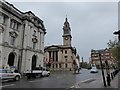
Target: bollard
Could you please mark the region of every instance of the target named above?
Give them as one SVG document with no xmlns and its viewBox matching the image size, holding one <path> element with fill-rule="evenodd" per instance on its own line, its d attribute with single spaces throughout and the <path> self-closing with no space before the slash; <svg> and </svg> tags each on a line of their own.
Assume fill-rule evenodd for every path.
<svg viewBox="0 0 120 90">
<path fill-rule="evenodd" d="M 110 81 L 110 74 L 108 74 L 107 77 L 107 82 L 108 86 L 112 86 L 110 84 L 111 79 Z"/>
<path fill-rule="evenodd" d="M 111 73 L 111 79 L 113 79 L 113 73 Z"/>
<path fill-rule="evenodd" d="M 115 78 L 115 70 L 113 73 L 113 74 Z"/>
</svg>

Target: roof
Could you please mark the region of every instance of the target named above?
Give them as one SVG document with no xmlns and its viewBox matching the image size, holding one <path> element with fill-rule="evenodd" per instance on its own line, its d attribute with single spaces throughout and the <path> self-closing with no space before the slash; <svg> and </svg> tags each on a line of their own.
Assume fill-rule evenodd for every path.
<svg viewBox="0 0 120 90">
<path fill-rule="evenodd" d="M 53 49 L 51 50 L 56 49 L 71 49 L 76 52 L 76 48 L 74 47 L 63 45 L 50 45 L 52 46 L 47 46 L 43 49 L 46 50 L 50 50 Z"/>
</svg>

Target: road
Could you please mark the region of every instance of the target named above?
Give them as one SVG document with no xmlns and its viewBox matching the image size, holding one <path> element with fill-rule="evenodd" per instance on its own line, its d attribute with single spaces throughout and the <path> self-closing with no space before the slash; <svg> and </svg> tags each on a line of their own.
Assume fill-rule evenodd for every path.
<svg viewBox="0 0 120 90">
<path fill-rule="evenodd" d="M 90 71 L 86 69 L 82 69 L 80 72 L 80 74 L 73 74 L 73 72 L 69 71 L 64 71 L 54 72 L 53 71 L 49 77 L 45 77 L 33 79 L 26 80 L 28 79 L 24 78 L 23 78 L 19 81 L 11 81 L 3 82 L 1 87 L 4 88 L 2 89 L 4 90 L 5 87 L 6 88 L 66 88 L 66 89 L 74 86 L 75 84 L 90 81 L 88 82 L 92 81 L 91 82 L 98 79 L 99 77 L 102 82 L 101 71 L 98 72 L 100 73 L 90 73 Z"/>
</svg>

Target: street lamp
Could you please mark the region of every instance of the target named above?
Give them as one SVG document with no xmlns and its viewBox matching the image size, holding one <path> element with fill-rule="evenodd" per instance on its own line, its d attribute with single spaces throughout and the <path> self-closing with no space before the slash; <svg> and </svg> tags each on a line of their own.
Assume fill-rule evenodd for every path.
<svg viewBox="0 0 120 90">
<path fill-rule="evenodd" d="M 101 52 L 98 53 L 99 55 L 100 62 L 102 74 L 104 86 L 106 87 L 105 75 L 104 74 L 103 66 L 101 58 Z"/>
<path fill-rule="evenodd" d="M 117 31 L 112 34 L 118 35 L 118 46 L 119 44 L 118 49 L 118 54 L 119 56 L 120 44 L 120 30 Z M 119 59 L 118 62 L 118 66 L 120 70 L 120 57 L 117 59 Z"/>
<path fill-rule="evenodd" d="M 118 39 L 120 42 L 120 30 L 117 31 L 112 34 L 118 35 Z"/>
</svg>

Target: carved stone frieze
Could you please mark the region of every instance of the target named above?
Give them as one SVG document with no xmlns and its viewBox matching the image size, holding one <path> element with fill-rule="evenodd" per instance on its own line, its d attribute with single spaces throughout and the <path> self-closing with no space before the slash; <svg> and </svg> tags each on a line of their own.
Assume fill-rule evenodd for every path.
<svg viewBox="0 0 120 90">
<path fill-rule="evenodd" d="M 10 34 L 10 36 L 15 37 L 15 38 L 19 35 L 14 31 L 9 32 Z"/>
<path fill-rule="evenodd" d="M 32 42 L 37 43 L 38 42 L 37 38 L 32 38 Z"/>
</svg>

